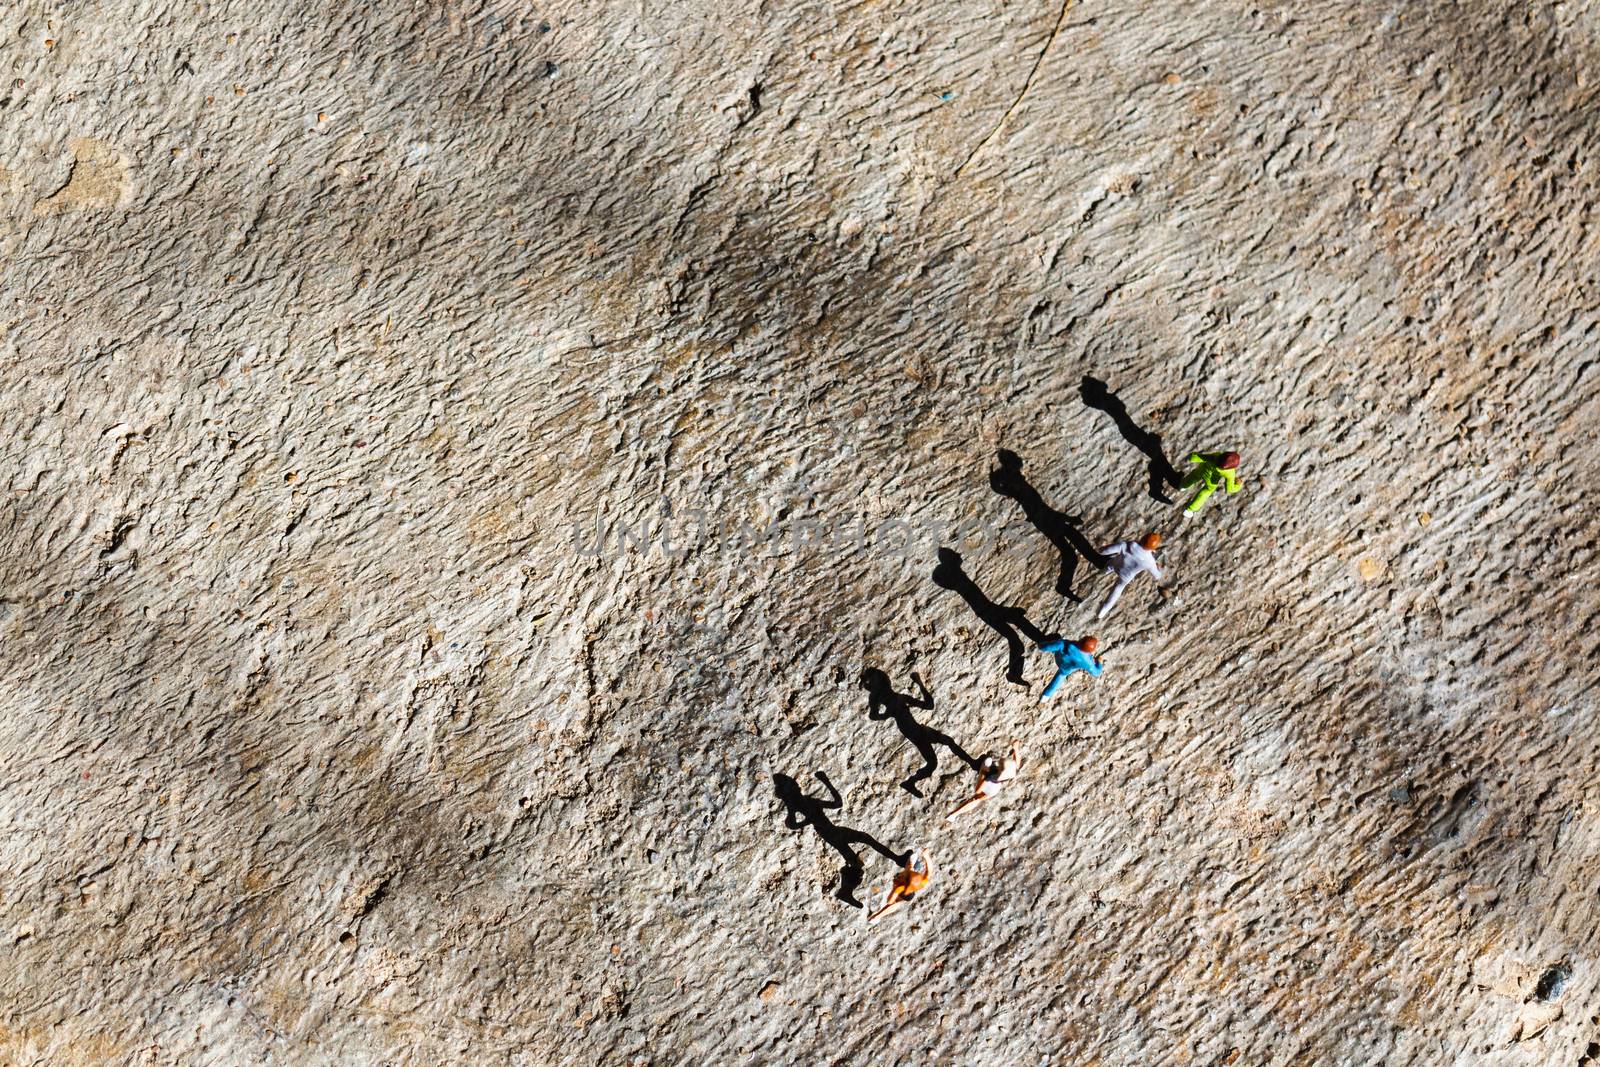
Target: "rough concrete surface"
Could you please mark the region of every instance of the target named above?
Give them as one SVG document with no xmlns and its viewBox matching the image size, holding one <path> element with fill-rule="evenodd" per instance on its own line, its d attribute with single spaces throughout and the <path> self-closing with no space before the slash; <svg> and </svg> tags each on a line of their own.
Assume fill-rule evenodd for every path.
<svg viewBox="0 0 1600 1067">
<path fill-rule="evenodd" d="M 1 12 L 0 243 L 5 305 L 0 404 L 0 1064 L 1552 1064 L 1600 1063 L 1600 731 L 1596 727 L 1600 377 L 1600 12 L 1590 3 L 1054 2 L 224 2 L 20 2 Z M 824 797 L 819 770 L 841 791 L 836 825 L 871 836 L 858 900 L 877 905 L 905 849 L 931 849 L 938 876 L 910 907 L 874 926 L 838 896 L 843 857 L 811 827 L 789 828 L 775 775 Z M 1022 777 L 961 822 L 941 821 L 974 778 L 947 748 L 915 797 L 900 785 L 923 761 L 891 719 L 871 719 L 863 670 L 933 704 L 913 714 L 975 756 L 1018 743 Z M 1142 579 L 1102 624 L 1092 616 L 1108 580 L 1084 564 L 1061 595 L 1058 516 L 1095 545 L 1160 529 L 1171 592 Z M 1147 491 L 1146 432 L 1180 468 L 1191 449 L 1238 448 L 1245 488 L 1187 523 Z M 1040 704 L 1050 657 L 1024 646 L 1022 686 L 1008 681 L 1007 641 L 983 619 L 1102 640 L 1107 672 Z M 1030 506 L 990 485 L 1002 448 L 1020 456 Z M 1085 403 L 1086 375 L 1115 399 Z"/>
</svg>

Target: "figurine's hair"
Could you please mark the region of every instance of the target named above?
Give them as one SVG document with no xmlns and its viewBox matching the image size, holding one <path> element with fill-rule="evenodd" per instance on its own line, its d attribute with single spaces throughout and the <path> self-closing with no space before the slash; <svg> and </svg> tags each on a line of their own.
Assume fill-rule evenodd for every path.
<svg viewBox="0 0 1600 1067">
<path fill-rule="evenodd" d="M 1241 461 L 1238 452 L 1230 451 L 1223 455 L 1220 465 L 1221 469 L 1236 469 Z"/>
<path fill-rule="evenodd" d="M 1158 548 L 1161 543 L 1161 536 L 1157 533 L 1152 532 L 1147 534 L 1140 542 L 1141 547 L 1152 551 Z"/>
<path fill-rule="evenodd" d="M 1098 649 L 1098 639 L 1093 634 L 1085 637 L 1077 643 L 1079 648 L 1092 655 Z"/>
</svg>

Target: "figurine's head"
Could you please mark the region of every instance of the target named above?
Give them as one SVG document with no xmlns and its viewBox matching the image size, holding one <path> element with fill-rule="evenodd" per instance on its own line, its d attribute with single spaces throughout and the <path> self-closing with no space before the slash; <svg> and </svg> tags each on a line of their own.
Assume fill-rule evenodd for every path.
<svg viewBox="0 0 1600 1067">
<path fill-rule="evenodd" d="M 1093 635 L 1084 637 L 1078 644 L 1078 647 L 1091 655 L 1095 654 L 1099 646 L 1097 637 Z"/>
<path fill-rule="evenodd" d="M 862 671 L 860 678 L 863 688 L 876 695 L 888 694 L 892 688 L 889 678 L 882 670 L 874 667 L 868 667 Z"/>
<path fill-rule="evenodd" d="M 1154 551 L 1161 545 L 1161 538 L 1159 534 L 1152 532 L 1144 536 L 1139 543 L 1145 550 Z"/>
<path fill-rule="evenodd" d="M 1223 469 L 1232 470 L 1237 469 L 1240 462 L 1240 457 L 1238 453 L 1233 451 L 1229 451 L 1224 454 L 1219 465 Z"/>
</svg>

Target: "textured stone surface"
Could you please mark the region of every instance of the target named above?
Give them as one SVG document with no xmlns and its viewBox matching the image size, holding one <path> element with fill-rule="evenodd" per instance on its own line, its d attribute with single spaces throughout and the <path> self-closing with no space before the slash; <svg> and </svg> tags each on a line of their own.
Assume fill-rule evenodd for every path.
<svg viewBox="0 0 1600 1067">
<path fill-rule="evenodd" d="M 5 8 L 0 200 L 5 302 L 0 431 L 6 502 L 0 556 L 0 1063 L 831 1063 L 835 1062 L 1565 1064 L 1600 1059 L 1597 521 L 1600 17 L 1590 5 L 1247 3 L 857 3 L 109 3 Z M 839 824 L 936 855 L 940 877 L 911 908 L 875 927 L 833 896 L 840 858 L 809 830 L 786 830 L 772 775 L 822 771 L 844 792 Z M 1174 595 L 1136 585 L 1112 619 L 1090 627 L 1103 579 L 1079 568 L 1080 605 L 1056 594 L 1057 552 L 988 481 L 999 448 L 1095 542 L 1162 529 Z M 924 719 L 976 754 L 1018 741 L 1023 778 L 962 823 L 939 821 L 972 780 L 947 756 L 919 800 L 898 787 L 920 760 L 857 683 L 866 667 L 934 694 Z M 1041 706 L 1047 657 L 1028 652 L 1025 688 L 1007 682 L 1005 643 L 932 575 L 938 547 L 958 547 L 972 582 L 1046 631 L 1099 631 L 1110 669 Z M 1085 374 L 1104 380 L 1176 459 L 1201 446 L 1242 450 L 1246 489 L 1188 525 L 1145 493 L 1146 461 L 1078 391 Z M 884 891 L 894 864 L 867 849 L 863 899 Z"/>
</svg>

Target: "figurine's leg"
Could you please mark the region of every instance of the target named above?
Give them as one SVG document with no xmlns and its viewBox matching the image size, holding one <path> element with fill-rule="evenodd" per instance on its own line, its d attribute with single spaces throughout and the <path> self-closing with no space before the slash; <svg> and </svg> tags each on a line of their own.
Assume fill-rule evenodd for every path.
<svg viewBox="0 0 1600 1067">
<path fill-rule="evenodd" d="M 930 746 L 918 745 L 917 747 L 924 760 L 923 766 L 901 783 L 901 787 L 913 795 L 920 798 L 922 794 L 917 787 L 919 783 L 932 775 L 937 767 L 937 758 Z"/>
<path fill-rule="evenodd" d="M 882 907 L 868 917 L 868 922 L 875 922 L 901 907 L 905 904 L 905 899 L 898 887 L 891 891 L 889 898 Z"/>
<path fill-rule="evenodd" d="M 1208 484 L 1201 488 L 1191 501 L 1185 510 L 1189 514 L 1197 514 L 1215 491 L 1215 486 Z"/>
<path fill-rule="evenodd" d="M 984 798 L 984 794 L 980 793 L 969 798 L 947 814 L 946 819 L 948 821 L 952 820 L 979 804 Z"/>
<path fill-rule="evenodd" d="M 1100 609 L 1097 617 L 1103 618 L 1114 608 L 1127 584 L 1128 580 L 1118 577 L 1106 600 Z"/>
</svg>

